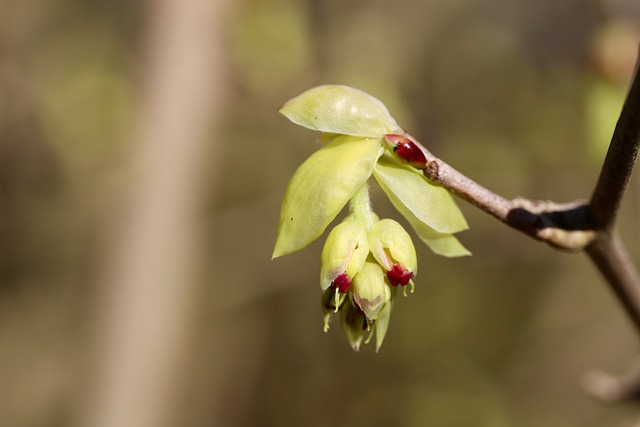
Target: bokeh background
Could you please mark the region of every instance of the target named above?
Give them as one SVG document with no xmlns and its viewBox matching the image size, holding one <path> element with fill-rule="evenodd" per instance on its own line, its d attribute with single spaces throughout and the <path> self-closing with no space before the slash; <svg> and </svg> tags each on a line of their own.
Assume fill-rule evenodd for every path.
<svg viewBox="0 0 640 427">
<path fill-rule="evenodd" d="M 385 345 L 377 355 L 371 345 L 352 353 L 337 324 L 324 335 L 318 282 L 321 241 L 296 254 L 270 261 L 284 188 L 296 167 L 318 147 L 316 134 L 288 123 L 276 110 L 284 101 L 322 82 L 348 84 L 367 91 L 385 102 L 400 124 L 451 165 L 504 196 L 568 201 L 589 198 L 632 72 L 640 36 L 640 4 L 635 0 L 484 0 L 382 1 L 296 0 L 181 1 L 27 0 L 0 4 L 0 426 L 325 426 L 548 427 L 633 426 L 640 421 L 640 408 L 633 404 L 605 405 L 587 396 L 580 382 L 594 368 L 622 375 L 639 355 L 638 337 L 603 280 L 584 256 L 556 251 L 517 233 L 461 202 L 471 228 L 459 236 L 474 256 L 462 259 L 442 259 L 417 244 L 420 265 L 415 294 L 396 303 Z M 634 259 L 640 263 L 640 187 L 634 178 L 621 212 L 620 229 Z M 399 218 L 381 192 L 373 186 L 374 207 L 381 216 Z"/>
</svg>

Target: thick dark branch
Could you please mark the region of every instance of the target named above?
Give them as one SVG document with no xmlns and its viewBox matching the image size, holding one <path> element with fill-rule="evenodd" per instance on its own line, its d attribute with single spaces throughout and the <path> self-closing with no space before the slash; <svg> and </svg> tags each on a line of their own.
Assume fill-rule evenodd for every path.
<svg viewBox="0 0 640 427">
<path fill-rule="evenodd" d="M 636 64 L 636 70 L 634 78 L 615 129 L 601 172 L 590 202 L 590 210 L 595 227 L 600 230 L 607 230 L 613 227 L 620 204 L 631 175 L 640 143 L 640 77 L 638 73 L 638 64 Z"/>
<path fill-rule="evenodd" d="M 636 327 L 640 332 L 640 277 L 633 263 L 630 259 L 619 236 L 615 233 L 607 233 L 601 235 L 596 239 L 586 248 L 586 252 L 606 279 L 623 306 Z"/>
<path fill-rule="evenodd" d="M 587 253 L 607 280 L 636 326 L 640 331 L 640 276 L 614 229 L 615 222 L 620 205 L 631 176 L 640 143 L 640 75 L 638 71 L 638 62 L 636 62 L 636 69 L 634 77 L 615 129 L 604 163 L 589 206 L 589 211 L 597 237 L 586 248 Z"/>
</svg>

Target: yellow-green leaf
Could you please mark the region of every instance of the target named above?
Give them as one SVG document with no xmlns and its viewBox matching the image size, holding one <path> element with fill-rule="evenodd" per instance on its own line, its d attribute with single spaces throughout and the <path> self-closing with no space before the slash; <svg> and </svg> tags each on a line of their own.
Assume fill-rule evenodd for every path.
<svg viewBox="0 0 640 427">
<path fill-rule="evenodd" d="M 378 99 L 362 91 L 348 86 L 336 85 L 325 85 L 311 88 L 288 102 L 278 111 L 294 123 L 312 130 L 331 133 L 374 138 L 381 138 L 385 134 L 399 131 L 399 127 L 388 111 L 385 105 Z"/>
<path fill-rule="evenodd" d="M 381 140 L 348 136 L 338 136 L 330 143 L 314 153 L 296 170 L 288 185 L 281 208 L 278 234 L 272 257 L 274 258 L 294 252 L 305 247 L 321 235 L 325 229 L 347 203 L 366 182 L 371 175 L 375 163 L 383 149 Z"/>
<path fill-rule="evenodd" d="M 374 177 L 397 209 L 406 216 L 405 212 L 409 212 L 421 222 L 440 233 L 450 234 L 467 229 L 468 225 L 462 213 L 448 191 L 444 188 L 428 182 L 419 171 L 402 164 L 387 156 L 383 156 L 374 169 Z"/>
</svg>

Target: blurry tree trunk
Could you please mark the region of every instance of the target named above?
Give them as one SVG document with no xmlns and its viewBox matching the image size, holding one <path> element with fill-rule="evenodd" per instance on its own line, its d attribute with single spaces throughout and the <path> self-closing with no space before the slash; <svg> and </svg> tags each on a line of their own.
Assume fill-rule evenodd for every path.
<svg viewBox="0 0 640 427">
<path fill-rule="evenodd" d="M 222 24 L 224 20 L 223 0 L 161 0 L 146 3 L 148 26 L 144 47 L 144 65 L 141 78 L 141 97 L 137 107 L 138 121 L 134 130 L 129 182 L 113 228 L 113 240 L 107 250 L 94 309 L 96 320 L 92 330 L 92 353 L 89 362 L 89 379 L 81 420 L 83 426 L 110 427 L 151 427 L 181 425 L 178 419 L 188 384 L 182 372 L 188 365 L 194 345 L 193 323 L 197 314 L 198 282 L 197 278 L 198 242 L 193 224 L 201 195 L 204 169 L 216 167 L 203 161 L 212 158 L 210 132 L 222 105 Z"/>
</svg>

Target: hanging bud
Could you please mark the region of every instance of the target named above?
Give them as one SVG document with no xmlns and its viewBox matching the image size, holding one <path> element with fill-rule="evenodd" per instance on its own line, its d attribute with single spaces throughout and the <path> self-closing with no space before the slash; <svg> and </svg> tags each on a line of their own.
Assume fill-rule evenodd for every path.
<svg viewBox="0 0 640 427">
<path fill-rule="evenodd" d="M 365 261 L 369 251 L 366 233 L 364 226 L 358 222 L 347 219 L 335 227 L 328 236 L 322 251 L 321 258 L 321 287 L 323 291 L 329 288 L 345 293 L 350 289 L 352 279 L 361 268 Z"/>
<path fill-rule="evenodd" d="M 400 285 L 404 286 L 412 282 L 411 280 L 417 273 L 417 259 L 415 248 L 409 235 L 403 227 L 397 222 L 391 219 L 384 219 L 374 224 L 369 233 L 369 244 L 371 252 L 375 258 L 386 271 L 387 277 L 391 285 L 395 286 Z"/>
<path fill-rule="evenodd" d="M 359 351 L 361 345 L 369 329 L 369 325 L 365 316 L 362 311 L 353 305 L 350 301 L 346 301 L 341 310 L 340 321 L 343 332 L 347 340 L 354 351 Z"/>
<path fill-rule="evenodd" d="M 350 295 L 354 305 L 363 311 L 366 317 L 370 321 L 374 321 L 385 304 L 390 301 L 391 292 L 384 279 L 384 273 L 381 267 L 377 263 L 371 262 L 365 262 L 362 268 L 355 277 L 353 281 Z"/>
<path fill-rule="evenodd" d="M 421 170 L 426 168 L 427 161 L 423 151 L 413 142 L 409 139 L 401 135 L 395 134 L 385 134 L 384 139 L 388 146 L 399 159 L 413 167 Z"/>
</svg>

